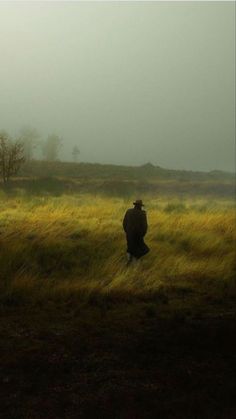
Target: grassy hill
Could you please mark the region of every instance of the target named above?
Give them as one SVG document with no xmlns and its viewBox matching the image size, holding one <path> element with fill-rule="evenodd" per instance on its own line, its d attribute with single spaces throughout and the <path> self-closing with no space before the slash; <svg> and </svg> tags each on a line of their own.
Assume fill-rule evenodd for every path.
<svg viewBox="0 0 236 419">
<path fill-rule="evenodd" d="M 90 163 L 82 163 L 63 162 L 59 161 L 53 162 L 39 161 L 35 160 L 24 165 L 21 171 L 21 175 L 32 176 L 55 176 L 87 178 L 107 179 L 138 180 L 142 179 L 145 180 L 161 180 L 186 180 L 190 181 L 199 180 L 205 181 L 216 180 L 232 180 L 235 176 L 231 173 L 220 171 L 203 172 L 197 171 L 175 170 L 167 169 L 156 166 L 149 163 L 139 166 L 127 166 L 106 164 Z"/>
<path fill-rule="evenodd" d="M 149 197 L 166 196 L 177 196 L 181 197 L 196 196 L 204 196 L 210 199 L 219 197 L 232 198 L 235 194 L 235 180 L 233 174 L 216 171 L 207 173 L 186 171 L 168 170 L 148 164 L 137 167 L 81 163 L 55 162 L 33 161 L 24 165 L 19 174 L 8 186 L 9 192 L 19 189 L 24 190 L 28 193 L 36 195 L 49 194 L 58 195 L 76 193 L 87 193 L 96 195 L 125 197 L 133 199 L 133 197 L 148 195 Z"/>
</svg>

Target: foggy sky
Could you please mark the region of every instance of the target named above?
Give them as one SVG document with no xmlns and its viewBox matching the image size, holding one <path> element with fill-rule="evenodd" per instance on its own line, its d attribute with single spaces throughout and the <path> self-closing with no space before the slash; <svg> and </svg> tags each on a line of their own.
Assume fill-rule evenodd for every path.
<svg viewBox="0 0 236 419">
<path fill-rule="evenodd" d="M 0 3 L 0 127 L 15 135 L 22 126 L 29 125 L 38 129 L 43 137 L 54 131 L 64 138 L 64 146 L 60 159 L 70 159 L 72 147 L 77 144 L 81 151 L 80 160 L 94 162 L 137 165 L 149 162 L 167 168 L 202 170 L 234 170 L 234 140 L 235 134 L 234 113 L 234 70 L 234 2 L 158 2 L 154 3 L 130 2 L 111 3 L 41 2 L 19 2 L 15 3 Z"/>
</svg>

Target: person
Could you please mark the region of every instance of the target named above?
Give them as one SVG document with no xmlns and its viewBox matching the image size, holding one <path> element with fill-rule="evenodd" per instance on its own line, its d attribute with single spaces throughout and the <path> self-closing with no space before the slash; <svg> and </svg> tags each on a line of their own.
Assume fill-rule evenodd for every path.
<svg viewBox="0 0 236 419">
<path fill-rule="evenodd" d="M 134 208 L 131 208 L 126 211 L 123 221 L 123 228 L 126 234 L 127 246 L 128 265 L 134 260 L 136 260 L 147 254 L 150 250 L 144 241 L 144 237 L 146 233 L 148 228 L 146 212 L 142 208 L 144 205 L 141 199 L 137 199 L 134 203 L 133 201 Z"/>
</svg>

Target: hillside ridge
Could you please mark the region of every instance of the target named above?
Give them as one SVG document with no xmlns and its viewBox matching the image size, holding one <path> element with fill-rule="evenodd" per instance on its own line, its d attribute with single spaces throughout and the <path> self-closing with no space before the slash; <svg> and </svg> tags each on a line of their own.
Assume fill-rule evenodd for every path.
<svg viewBox="0 0 236 419">
<path fill-rule="evenodd" d="M 214 170 L 207 172 L 199 171 L 183 170 L 171 169 L 165 168 L 148 163 L 138 166 L 132 166 L 108 164 L 81 162 L 76 163 L 72 162 L 59 161 L 51 162 L 36 160 L 32 160 L 31 162 L 27 162 L 21 169 L 19 173 L 20 176 L 37 176 L 41 177 L 50 176 L 95 177 L 105 178 L 134 179 L 146 178 L 147 179 L 165 179 L 188 180 L 231 180 L 235 177 L 234 173 L 218 170 Z"/>
</svg>

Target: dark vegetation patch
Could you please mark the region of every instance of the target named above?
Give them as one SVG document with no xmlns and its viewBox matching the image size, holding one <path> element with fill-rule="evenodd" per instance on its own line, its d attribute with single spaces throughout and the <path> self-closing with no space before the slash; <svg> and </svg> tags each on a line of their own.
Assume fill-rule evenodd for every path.
<svg viewBox="0 0 236 419">
<path fill-rule="evenodd" d="M 137 167 L 81 163 L 57 162 L 33 161 L 24 165 L 21 170 L 18 177 L 8 183 L 5 187 L 5 191 L 9 194 L 15 194 L 16 190 L 22 190 L 31 195 L 50 195 L 59 196 L 63 194 L 80 193 L 91 193 L 96 195 L 129 197 L 135 195 L 137 196 L 145 194 L 185 196 L 194 196 L 229 197 L 235 196 L 234 174 L 219 171 L 205 172 L 197 172 L 165 169 L 149 164 Z M 170 212 L 178 209 L 171 206 L 167 206 L 166 211 Z M 0 188 L 4 187 L 0 183 Z"/>
<path fill-rule="evenodd" d="M 181 181 L 216 181 L 221 180 L 225 181 L 234 179 L 234 174 L 220 171 L 202 172 L 179 170 L 175 170 L 165 169 L 158 166 L 155 166 L 149 163 L 141 166 L 127 166 L 90 163 L 76 163 L 55 161 L 55 162 L 38 161 L 34 160 L 24 165 L 21 169 L 20 176 L 40 177 L 43 173 L 44 176 L 75 177 L 86 180 L 97 178 L 106 180 L 111 178 L 116 181 L 121 179 L 125 180 L 129 179 L 134 180 L 151 178 L 152 179 L 173 179 Z"/>
<path fill-rule="evenodd" d="M 60 196 L 64 194 L 72 194 L 76 193 L 87 194 L 91 194 L 110 197 L 122 197 L 127 198 L 135 196 L 151 195 L 156 196 L 173 196 L 181 198 L 186 197 L 201 196 L 229 198 L 234 197 L 235 189 L 234 182 L 224 182 L 220 181 L 208 182 L 194 182 L 190 181 L 180 182 L 176 180 L 167 181 L 158 179 L 154 181 L 148 180 L 125 180 L 121 179 L 116 181 L 112 180 L 95 180 L 49 177 L 41 177 L 33 180 L 29 178 L 16 178 L 12 180 L 5 186 L 0 183 L 0 188 L 4 189 L 5 193 L 10 196 L 14 196 L 17 192 L 22 191 L 30 196 Z M 168 204 L 165 209 L 166 212 L 185 212 L 186 208 L 180 204 Z M 207 209 L 203 207 L 198 210 L 203 212 Z"/>
</svg>

